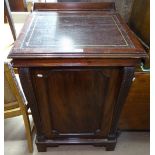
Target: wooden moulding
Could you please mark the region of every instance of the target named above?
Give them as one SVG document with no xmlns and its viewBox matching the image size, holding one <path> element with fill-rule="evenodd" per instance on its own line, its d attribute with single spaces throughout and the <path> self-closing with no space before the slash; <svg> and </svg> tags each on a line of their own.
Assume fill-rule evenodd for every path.
<svg viewBox="0 0 155 155">
<path fill-rule="evenodd" d="M 34 5 L 33 10 L 44 11 L 55 10 L 59 10 L 64 11 L 64 10 L 68 11 L 70 10 L 74 11 L 78 10 L 85 11 L 102 10 L 102 11 L 105 10 L 103 11 L 115 10 L 115 3 L 111 2 L 105 2 L 107 3 L 103 2 L 105 3 L 102 2 L 98 3 L 94 2 L 90 3 L 84 2 L 62 2 L 58 3 L 34 3 Z"/>
<path fill-rule="evenodd" d="M 58 140 L 45 140 L 44 142 L 40 142 L 36 139 L 37 148 L 39 152 L 46 152 L 48 146 L 49 147 L 58 147 L 60 145 L 92 145 L 96 147 L 103 147 L 103 145 L 106 149 L 106 151 L 111 151 L 115 149 L 116 142 L 116 138 L 115 140 L 99 139 L 74 139 L 70 138 L 72 139 Z"/>
<path fill-rule="evenodd" d="M 86 67 L 86 66 L 90 67 L 101 66 L 133 66 L 133 65 L 135 66 L 139 64 L 140 63 L 140 59 L 69 59 L 65 58 L 67 59 L 13 59 L 12 64 L 15 67 L 48 67 L 66 67 L 64 66 L 73 67 L 77 67 L 81 66 Z"/>
</svg>

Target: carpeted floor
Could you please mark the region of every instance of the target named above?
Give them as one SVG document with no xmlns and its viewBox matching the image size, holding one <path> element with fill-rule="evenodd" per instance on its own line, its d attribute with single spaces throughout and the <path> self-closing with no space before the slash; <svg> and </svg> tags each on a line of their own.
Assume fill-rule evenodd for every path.
<svg viewBox="0 0 155 155">
<path fill-rule="evenodd" d="M 118 143 L 117 143 L 115 151 L 111 151 L 109 152 L 105 151 L 104 147 L 96 147 L 87 145 L 83 146 L 79 145 L 67 146 L 61 146 L 53 148 L 48 148 L 46 153 L 38 153 L 35 143 L 34 144 L 34 150 L 33 155 L 149 155 L 150 153 L 149 137 L 149 133 L 147 132 L 123 132 L 118 139 Z M 19 117 L 11 118 L 5 120 L 4 123 L 5 130 L 4 135 L 4 148 L 4 154 L 7 155 L 29 155 L 30 153 L 28 152 L 27 143 L 25 136 L 25 131 L 23 123 L 22 118 L 20 115 Z"/>
</svg>

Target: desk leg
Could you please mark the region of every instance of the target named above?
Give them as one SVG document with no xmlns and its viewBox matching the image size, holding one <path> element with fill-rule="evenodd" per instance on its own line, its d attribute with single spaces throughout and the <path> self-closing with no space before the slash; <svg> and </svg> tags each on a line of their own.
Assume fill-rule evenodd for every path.
<svg viewBox="0 0 155 155">
<path fill-rule="evenodd" d="M 118 132 L 117 132 L 118 130 L 117 129 L 120 116 L 123 106 L 124 102 L 125 104 L 125 99 L 126 99 L 132 82 L 132 80 L 134 76 L 134 67 L 124 67 L 123 70 L 123 75 L 121 84 L 119 92 L 116 103 L 114 109 L 112 123 L 111 129 L 108 137 L 109 140 L 116 140 L 118 136 Z M 106 150 L 114 150 L 115 146 L 115 144 L 109 144 L 111 145 L 107 145 Z"/>
<path fill-rule="evenodd" d="M 44 141 L 44 136 L 42 132 L 42 130 L 41 117 L 40 117 L 37 103 L 34 93 L 31 79 L 30 70 L 29 68 L 19 68 L 19 75 L 22 87 L 25 94 L 26 98 L 28 102 L 32 113 L 32 118 L 33 116 L 34 123 L 36 127 L 36 133 L 37 131 L 36 135 L 37 133 L 36 139 L 39 141 Z M 43 145 L 39 145 L 38 147 L 37 145 L 38 151 L 46 151 L 46 147 Z"/>
<path fill-rule="evenodd" d="M 43 145 L 37 144 L 37 148 L 38 152 L 46 152 L 47 150 L 46 145 Z"/>
</svg>

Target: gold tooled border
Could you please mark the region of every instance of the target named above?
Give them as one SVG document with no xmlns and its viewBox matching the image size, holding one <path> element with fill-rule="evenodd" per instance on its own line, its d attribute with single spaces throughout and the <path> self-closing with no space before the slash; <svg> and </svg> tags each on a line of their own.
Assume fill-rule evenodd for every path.
<svg viewBox="0 0 155 155">
<path fill-rule="evenodd" d="M 78 15 L 80 16 L 76 15 L 77 16 L 73 15 L 75 16 L 71 15 L 73 16 L 58 16 L 61 17 L 111 17 L 118 30 L 122 37 L 125 43 L 126 44 L 120 45 L 122 44 L 118 45 L 113 45 L 115 44 L 109 45 L 105 45 L 101 44 L 103 45 L 96 45 L 98 44 L 94 45 L 90 44 L 92 45 L 83 45 L 85 44 L 81 45 L 83 44 L 79 45 L 72 45 L 75 47 L 79 47 L 77 46 L 82 47 L 80 46 L 85 47 L 118 47 L 116 46 L 120 47 L 123 46 L 121 47 L 125 47 L 129 46 L 129 45 L 122 32 L 113 16 L 114 15 L 110 16 L 92 16 L 88 15 L 84 16 Z M 34 32 L 39 16 L 36 16 L 36 19 L 31 32 L 30 34 L 27 42 L 25 42 L 26 46 L 30 47 L 28 48 L 39 46 L 37 45 L 30 45 L 30 41 Z M 40 43 L 39 47 L 53 47 L 58 45 L 53 45 L 55 44 L 51 45 L 52 44 L 48 45 L 41 45 Z M 25 33 L 27 34 L 24 39 L 22 45 L 24 44 L 24 40 L 25 41 L 28 34 L 29 33 Z M 31 26 L 30 25 L 29 28 L 27 32 L 29 32 Z M 31 24 L 32 26 L 32 24 L 34 20 L 33 19 Z"/>
</svg>

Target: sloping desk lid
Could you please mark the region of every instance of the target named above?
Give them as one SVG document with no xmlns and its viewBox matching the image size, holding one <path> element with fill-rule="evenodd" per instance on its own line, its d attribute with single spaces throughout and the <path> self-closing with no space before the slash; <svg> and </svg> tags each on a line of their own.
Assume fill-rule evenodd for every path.
<svg viewBox="0 0 155 155">
<path fill-rule="evenodd" d="M 115 58 L 141 58 L 146 56 L 145 52 L 138 41 L 135 36 L 126 25 L 118 14 L 113 12 L 95 11 L 52 11 L 50 12 L 34 12 L 30 14 L 17 40 L 8 57 L 17 59 L 24 58 L 75 58 L 92 57 Z"/>
</svg>

